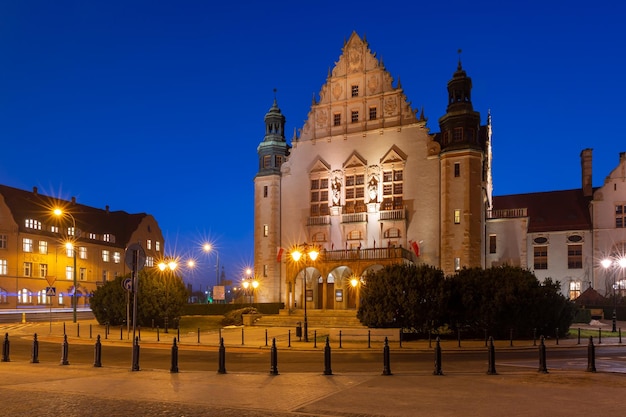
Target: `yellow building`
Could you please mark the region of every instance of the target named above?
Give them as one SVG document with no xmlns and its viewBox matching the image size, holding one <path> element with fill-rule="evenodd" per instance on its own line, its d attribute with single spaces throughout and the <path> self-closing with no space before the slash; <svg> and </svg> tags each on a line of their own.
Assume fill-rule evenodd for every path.
<svg viewBox="0 0 626 417">
<path fill-rule="evenodd" d="M 108 205 L 104 210 L 78 204 L 74 198 L 68 201 L 40 194 L 35 187 L 32 192 L 0 185 L 0 309 L 67 308 L 73 307 L 72 300 L 77 299 L 76 308 L 88 307 L 90 294 L 101 284 L 116 277 L 131 272 L 125 261 L 125 250 L 131 243 L 140 243 L 146 254 L 146 266 L 153 266 L 156 259 L 162 258 L 164 243 L 162 233 L 155 219 L 146 213 L 130 214 L 123 211 L 110 211 Z"/>
<path fill-rule="evenodd" d="M 265 118 L 265 137 L 258 147 L 259 169 L 255 179 L 255 274 L 262 282 L 257 293 L 258 302 L 284 302 L 287 308 L 302 308 L 306 294 L 306 307 L 313 309 L 354 309 L 358 302 L 358 281 L 370 271 L 397 262 L 423 263 L 440 267 L 447 274 L 464 267 L 484 266 L 485 240 L 485 214 L 491 203 L 490 126 L 480 125 L 480 114 L 473 109 L 471 99 L 472 83 L 459 62 L 447 87 L 448 101 L 446 112 L 439 120 L 440 133 L 430 133 L 425 116 L 411 107 L 400 83 L 396 83 L 364 39 L 353 33 L 342 49 L 342 53 L 313 103 L 305 123 L 288 143 L 285 137 L 285 118 L 275 101 Z M 315 248 L 321 252 L 315 260 L 305 256 L 297 262 L 289 255 L 296 249 Z M 442 95 L 447 93 L 442 84 Z"/>
</svg>

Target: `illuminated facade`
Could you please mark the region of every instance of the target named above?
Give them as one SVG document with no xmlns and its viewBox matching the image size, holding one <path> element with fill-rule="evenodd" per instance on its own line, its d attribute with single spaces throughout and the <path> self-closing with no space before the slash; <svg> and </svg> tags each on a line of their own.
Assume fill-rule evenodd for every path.
<svg viewBox="0 0 626 417">
<path fill-rule="evenodd" d="M 281 301 L 289 308 L 302 306 L 304 296 L 303 283 L 306 279 L 307 307 L 317 309 L 351 309 L 357 306 L 358 288 L 351 285 L 370 271 L 398 261 L 436 265 L 449 274 L 463 267 L 485 266 L 485 217 L 491 202 L 490 127 L 480 124 L 480 115 L 472 109 L 471 80 L 459 64 L 448 84 L 448 104 L 446 112 L 439 120 L 440 133 L 430 133 L 424 115 L 411 108 L 399 82 L 395 86 L 388 71 L 369 49 L 369 44 L 354 32 L 343 48 L 342 54 L 313 103 L 305 124 L 288 144 L 285 135 L 285 119 L 276 101 L 265 117 L 265 139 L 258 145 L 259 170 L 255 178 L 255 274 L 262 282 L 257 293 L 258 301 Z M 321 250 L 318 260 L 293 262 L 289 252 L 305 243 Z"/>
<path fill-rule="evenodd" d="M 121 211 L 110 211 L 108 206 L 103 210 L 79 204 L 74 200 L 66 201 L 40 194 L 35 187 L 32 192 L 0 185 L 0 309 L 59 308 L 72 308 L 73 294 L 76 289 L 77 308 L 88 307 L 90 294 L 103 283 L 130 272 L 125 262 L 125 248 L 132 243 L 140 243 L 146 253 L 146 266 L 152 266 L 162 257 L 164 242 L 160 228 L 152 216 L 144 213 L 131 214 Z M 77 288 L 74 288 L 74 274 L 76 274 Z M 54 209 L 59 210 L 55 216 Z"/>
</svg>

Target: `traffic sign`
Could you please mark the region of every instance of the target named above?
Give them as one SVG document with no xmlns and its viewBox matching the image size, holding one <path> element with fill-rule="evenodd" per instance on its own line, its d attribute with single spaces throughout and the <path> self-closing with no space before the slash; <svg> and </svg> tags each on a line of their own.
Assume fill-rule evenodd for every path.
<svg viewBox="0 0 626 417">
<path fill-rule="evenodd" d="M 133 243 L 126 249 L 125 260 L 126 265 L 132 270 L 133 268 L 133 262 L 134 252 L 137 251 L 137 263 L 136 267 L 137 267 L 136 271 L 140 271 L 145 266 L 146 256 L 145 251 L 139 243 Z"/>
<path fill-rule="evenodd" d="M 46 296 L 56 296 L 56 287 L 46 287 Z"/>
<path fill-rule="evenodd" d="M 132 290 L 132 279 L 130 278 L 125 278 L 122 282 L 122 286 L 125 290 L 130 291 Z"/>
</svg>

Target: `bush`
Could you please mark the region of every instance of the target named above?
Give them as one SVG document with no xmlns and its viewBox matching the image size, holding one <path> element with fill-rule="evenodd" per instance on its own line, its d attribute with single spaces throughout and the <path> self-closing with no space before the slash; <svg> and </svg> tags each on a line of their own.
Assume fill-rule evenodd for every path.
<svg viewBox="0 0 626 417">
<path fill-rule="evenodd" d="M 226 326 L 233 325 L 238 326 L 243 324 L 243 314 L 258 314 L 256 308 L 252 307 L 246 307 L 239 309 L 233 310 L 226 313 L 222 321 L 222 325 Z"/>
</svg>

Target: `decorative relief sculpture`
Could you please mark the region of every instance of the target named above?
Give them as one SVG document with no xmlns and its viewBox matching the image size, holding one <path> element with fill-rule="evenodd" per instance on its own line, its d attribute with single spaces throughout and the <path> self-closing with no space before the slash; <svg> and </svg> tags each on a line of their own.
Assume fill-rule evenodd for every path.
<svg viewBox="0 0 626 417">
<path fill-rule="evenodd" d="M 340 206 L 341 204 L 341 178 L 338 176 L 334 176 L 331 182 L 332 196 L 332 202 L 333 206 Z"/>
</svg>

